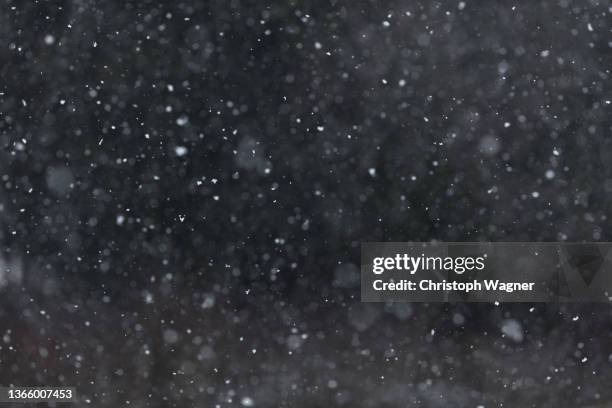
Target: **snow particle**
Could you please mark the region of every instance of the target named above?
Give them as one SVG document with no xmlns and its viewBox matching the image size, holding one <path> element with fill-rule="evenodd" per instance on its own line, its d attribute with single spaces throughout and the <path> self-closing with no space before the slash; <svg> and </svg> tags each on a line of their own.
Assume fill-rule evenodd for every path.
<svg viewBox="0 0 612 408">
<path fill-rule="evenodd" d="M 457 312 L 457 313 L 454 314 L 452 319 L 454 324 L 457 326 L 461 326 L 465 324 L 465 318 L 462 314 Z"/>
<path fill-rule="evenodd" d="M 70 191 L 72 187 L 74 181 L 74 177 L 72 172 L 69 168 L 61 166 L 57 166 L 55 167 L 51 167 L 47 169 L 46 176 L 47 187 L 52 191 L 58 195 L 64 195 Z"/>
<path fill-rule="evenodd" d="M 255 406 L 253 399 L 245 396 L 241 400 L 241 405 L 245 407 L 251 407 Z"/>
<path fill-rule="evenodd" d="M 522 326 L 518 320 L 514 319 L 507 319 L 503 321 L 501 328 L 502 333 L 513 341 L 517 343 L 522 342 L 524 338 L 524 334 Z"/>
<path fill-rule="evenodd" d="M 163 338 L 164 342 L 168 344 L 172 344 L 176 343 L 179 339 L 179 335 L 176 330 L 172 329 L 165 329 L 163 333 Z"/>
<path fill-rule="evenodd" d="M 188 116 L 184 115 L 182 115 L 176 119 L 176 123 L 177 125 L 182 127 L 188 124 L 189 120 Z"/>
<path fill-rule="evenodd" d="M 482 138 L 480 142 L 479 147 L 480 151 L 486 155 L 492 156 L 498 153 L 501 147 L 501 145 L 497 137 L 489 135 Z"/>
</svg>

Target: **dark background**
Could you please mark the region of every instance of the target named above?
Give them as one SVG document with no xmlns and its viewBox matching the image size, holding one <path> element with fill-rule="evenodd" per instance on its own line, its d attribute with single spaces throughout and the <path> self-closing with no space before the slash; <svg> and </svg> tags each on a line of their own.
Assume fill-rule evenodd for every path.
<svg viewBox="0 0 612 408">
<path fill-rule="evenodd" d="M 611 1 L 452 2 L 378 1 L 14 1 L 2 0 L 0 10 L 0 291 L 0 384 L 77 386 L 83 406 L 180 407 L 274 406 L 291 407 L 605 407 L 612 398 L 612 309 L 606 304 L 561 305 L 363 304 L 359 301 L 359 250 L 361 241 L 610 241 L 612 182 Z"/>
</svg>

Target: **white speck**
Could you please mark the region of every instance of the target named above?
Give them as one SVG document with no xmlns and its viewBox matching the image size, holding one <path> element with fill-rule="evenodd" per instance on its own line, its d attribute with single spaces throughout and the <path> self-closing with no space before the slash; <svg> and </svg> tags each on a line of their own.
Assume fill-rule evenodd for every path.
<svg viewBox="0 0 612 408">
<path fill-rule="evenodd" d="M 458 9 L 461 10 L 465 9 L 466 5 L 466 2 L 462 1 L 461 0 L 458 4 Z"/>
<path fill-rule="evenodd" d="M 578 321 L 579 320 L 579 316 L 575 316 L 571 319 L 574 321 Z"/>
<path fill-rule="evenodd" d="M 241 405 L 247 407 L 252 407 L 255 405 L 253 399 L 249 397 L 243 397 L 241 400 Z"/>
<path fill-rule="evenodd" d="M 202 309 L 208 309 L 212 308 L 215 304 L 215 302 L 216 300 L 214 295 L 209 293 L 208 293 L 204 295 L 204 298 L 202 303 L 201 306 Z"/>
<path fill-rule="evenodd" d="M 389 21 L 383 21 L 382 25 L 385 27 L 389 27 L 390 25 Z"/>
<path fill-rule="evenodd" d="M 375 177 L 376 175 L 376 169 L 374 168 L 370 168 L 369 167 L 368 172 L 371 177 Z"/>
<path fill-rule="evenodd" d="M 593 32 L 594 31 L 593 27 L 590 22 L 587 24 L 587 28 L 589 32 Z"/>
<path fill-rule="evenodd" d="M 94 47 L 92 48 L 97 48 L 98 44 L 95 40 L 92 45 Z"/>
<path fill-rule="evenodd" d="M 398 83 L 398 84 L 400 87 L 404 87 L 406 84 L 406 80 L 404 79 L 400 79 Z"/>
<path fill-rule="evenodd" d="M 188 116 L 184 115 L 181 115 L 180 117 L 176 119 L 176 124 L 179 126 L 185 126 L 189 121 L 189 120 Z"/>
<path fill-rule="evenodd" d="M 21 99 L 21 100 L 23 107 L 26 107 L 27 106 L 27 102 L 23 99 Z"/>
<path fill-rule="evenodd" d="M 180 222 L 184 222 L 184 221 L 186 217 L 185 215 L 179 215 L 178 217 L 180 221 Z"/>
<path fill-rule="evenodd" d="M 320 50 L 322 48 L 322 44 L 320 42 L 316 42 L 314 43 L 315 49 Z"/>
<path fill-rule="evenodd" d="M 587 359 L 589 358 L 585 357 L 580 361 L 583 363 L 587 362 L 589 360 Z"/>
<path fill-rule="evenodd" d="M 518 343 L 522 342 L 524 338 L 524 334 L 523 329 L 521 325 L 517 320 L 513 319 L 506 319 L 502 324 L 501 330 L 503 334 L 515 342 Z"/>
<path fill-rule="evenodd" d="M 317 130 L 320 132 L 323 132 L 324 130 L 324 126 L 317 126 Z"/>
<path fill-rule="evenodd" d="M 104 139 L 102 137 L 99 141 L 98 145 L 101 146 L 103 143 Z"/>
<path fill-rule="evenodd" d="M 534 198 L 538 198 L 540 195 L 538 191 L 535 191 L 531 193 L 532 197 Z"/>
<path fill-rule="evenodd" d="M 543 50 L 542 52 L 541 50 L 540 56 L 544 58 L 548 57 L 550 54 L 550 50 Z"/>
<path fill-rule="evenodd" d="M 53 35 L 49 34 L 48 34 L 44 37 L 44 41 L 46 45 L 53 45 L 55 43 L 55 39 Z"/>
<path fill-rule="evenodd" d="M 502 75 L 506 74 L 510 68 L 510 64 L 508 62 L 504 61 L 503 61 L 498 64 L 497 69 L 499 74 Z"/>
<path fill-rule="evenodd" d="M 388 82 L 387 80 L 383 78 L 381 81 L 382 83 L 386 85 Z"/>
<path fill-rule="evenodd" d="M 504 128 L 509 128 L 511 126 L 510 122 L 505 122 L 504 124 Z"/>
<path fill-rule="evenodd" d="M 175 146 L 175 151 L 176 155 L 180 157 L 185 155 L 188 153 L 188 149 L 186 147 L 182 146 L 177 146 L 176 148 Z"/>
<path fill-rule="evenodd" d="M 553 147 L 553 152 L 552 152 L 554 156 L 558 156 L 560 155 L 560 151 L 555 147 L 554 149 Z"/>
<path fill-rule="evenodd" d="M 457 312 L 457 313 L 454 314 L 452 319 L 453 323 L 457 326 L 461 326 L 465 323 L 466 319 L 465 318 L 462 314 Z"/>
<path fill-rule="evenodd" d="M 549 180 L 554 178 L 555 176 L 555 172 L 551 169 L 550 169 L 546 171 L 545 176 Z"/>
<path fill-rule="evenodd" d="M 173 92 L 174 90 L 174 86 L 171 84 L 167 84 L 167 89 L 169 92 Z"/>
<path fill-rule="evenodd" d="M 117 215 L 116 220 L 116 224 L 120 226 L 123 225 L 123 224 L 125 220 L 125 216 L 120 214 L 121 215 Z"/>
</svg>

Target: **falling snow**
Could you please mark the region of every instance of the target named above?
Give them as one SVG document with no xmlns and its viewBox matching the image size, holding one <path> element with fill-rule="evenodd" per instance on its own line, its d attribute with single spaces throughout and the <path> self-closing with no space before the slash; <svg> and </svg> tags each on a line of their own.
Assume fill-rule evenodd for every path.
<svg viewBox="0 0 612 408">
<path fill-rule="evenodd" d="M 491 304 L 360 303 L 360 243 L 370 241 L 611 241 L 612 157 L 611 8 L 607 1 L 515 2 L 298 1 L 62 2 L 50 2 L 6 1 L 0 15 L 1 56 L 0 109 L 1 174 L 0 333 L 1 385 L 75 386 L 80 405 L 96 407 L 516 407 L 605 407 L 611 404 L 610 306 L 604 304 L 533 305 L 498 302 Z"/>
</svg>

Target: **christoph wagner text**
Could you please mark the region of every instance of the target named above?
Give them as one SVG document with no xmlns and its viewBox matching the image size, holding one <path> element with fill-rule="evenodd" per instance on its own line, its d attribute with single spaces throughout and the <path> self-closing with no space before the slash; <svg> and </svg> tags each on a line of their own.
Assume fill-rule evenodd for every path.
<svg viewBox="0 0 612 408">
<path fill-rule="evenodd" d="M 423 255 L 419 256 L 411 256 L 407 254 L 397 254 L 393 257 L 377 257 L 373 259 L 373 273 L 379 275 L 386 271 L 394 270 L 405 271 L 413 275 L 419 270 L 432 271 L 453 271 L 458 274 L 462 274 L 467 271 L 477 270 L 482 271 L 485 266 L 485 257 L 445 257 L 427 256 Z"/>
<path fill-rule="evenodd" d="M 501 282 L 498 280 L 490 280 L 467 282 L 445 281 L 435 282 L 431 280 L 421 280 L 418 283 L 410 280 L 403 280 L 396 282 L 384 282 L 381 280 L 376 280 L 372 283 L 375 291 L 415 291 L 419 290 L 424 291 L 458 291 L 468 293 L 474 291 L 501 291 L 509 293 L 517 291 L 533 291 L 535 282 Z"/>
</svg>

